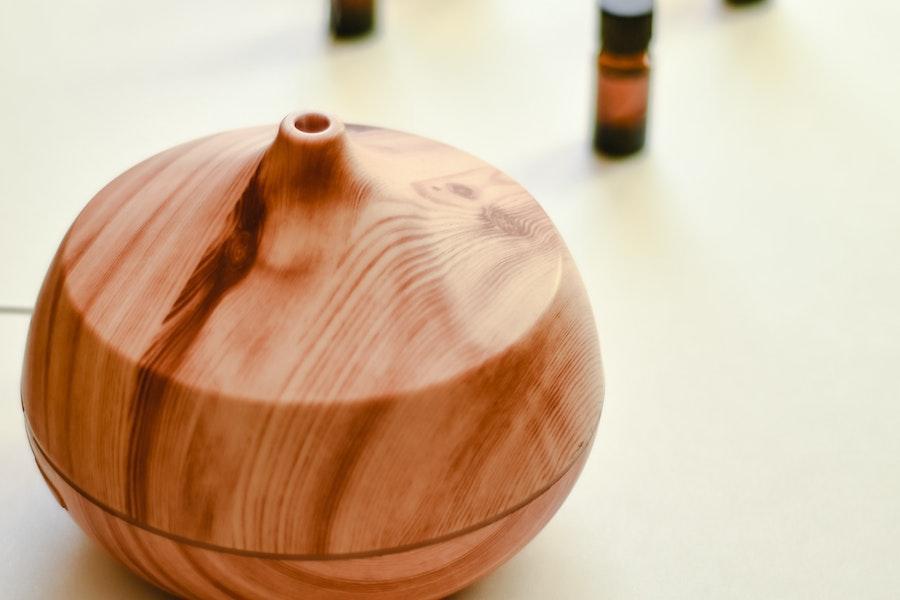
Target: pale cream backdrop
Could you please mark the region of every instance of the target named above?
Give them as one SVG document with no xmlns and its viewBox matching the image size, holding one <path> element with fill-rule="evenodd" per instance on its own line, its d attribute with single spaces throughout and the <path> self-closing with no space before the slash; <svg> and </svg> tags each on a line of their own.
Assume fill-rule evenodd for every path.
<svg viewBox="0 0 900 600">
<path fill-rule="evenodd" d="M 325 35 L 325 1 L 2 1 L 0 15 L 0 306 L 29 307 L 63 232 L 95 191 L 134 162 L 173 144 L 224 129 L 277 121 L 297 107 L 329 110 L 352 122 L 379 124 L 441 139 L 494 163 L 524 184 L 543 204 L 572 248 L 594 302 L 609 385 L 597 443 L 578 486 L 552 523 L 514 560 L 457 598 L 467 600 L 684 598 L 898 598 L 900 590 L 900 249 L 900 34 L 900 4 L 891 0 L 781 0 L 740 10 L 727 10 L 716 0 L 658 0 L 650 143 L 644 155 L 625 161 L 601 161 L 589 154 L 595 15 L 591 0 L 384 0 L 378 33 L 365 41 L 335 45 Z M 19 403 L 19 375 L 28 316 L 0 313 L 0 575 L 4 597 L 20 599 L 163 598 L 119 566 L 77 530 L 46 490 L 27 449 Z"/>
</svg>

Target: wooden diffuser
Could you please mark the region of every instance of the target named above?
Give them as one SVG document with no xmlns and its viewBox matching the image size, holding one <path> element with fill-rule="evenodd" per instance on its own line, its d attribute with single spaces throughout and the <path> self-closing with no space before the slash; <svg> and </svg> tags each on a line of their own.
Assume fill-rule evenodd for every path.
<svg viewBox="0 0 900 600">
<path fill-rule="evenodd" d="M 46 482 L 77 523 L 127 567 L 162 589 L 185 598 L 439 598 L 463 587 L 505 562 L 542 528 L 570 491 L 588 454 L 600 413 L 603 385 L 592 311 L 570 255 L 547 216 L 527 192 L 503 173 L 466 153 L 428 139 L 376 127 L 344 124 L 329 114 L 290 114 L 279 126 L 232 131 L 190 142 L 149 158 L 114 180 L 95 196 L 70 228 L 47 275 L 31 325 L 23 378 L 23 402 L 30 442 Z"/>
</svg>

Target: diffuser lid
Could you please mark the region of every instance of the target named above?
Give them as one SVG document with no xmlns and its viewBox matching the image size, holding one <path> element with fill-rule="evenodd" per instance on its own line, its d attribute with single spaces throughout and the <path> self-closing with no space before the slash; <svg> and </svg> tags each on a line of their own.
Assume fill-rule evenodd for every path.
<svg viewBox="0 0 900 600">
<path fill-rule="evenodd" d="M 510 345 L 532 327 L 556 294 L 562 266 L 561 243 L 549 219 L 521 186 L 484 162 L 440 143 L 389 130 L 341 124 L 326 115 L 286 118 L 273 146 L 271 128 L 226 133 L 180 146 L 136 166 L 104 189 L 78 219 L 67 240 L 62 259 L 71 265 L 65 286 L 74 305 L 84 311 L 86 324 L 130 359 L 191 388 L 241 398 L 287 402 L 348 401 L 418 389 L 473 368 Z"/>
</svg>

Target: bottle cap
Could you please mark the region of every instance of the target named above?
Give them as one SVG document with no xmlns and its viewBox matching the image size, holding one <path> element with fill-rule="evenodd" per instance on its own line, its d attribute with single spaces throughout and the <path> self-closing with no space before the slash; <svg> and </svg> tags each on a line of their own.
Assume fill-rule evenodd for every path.
<svg viewBox="0 0 900 600">
<path fill-rule="evenodd" d="M 652 34 L 652 2 L 648 0 L 634 0 L 630 2 L 623 0 L 600 0 L 599 5 L 601 14 L 600 19 L 600 34 L 602 49 L 621 54 L 631 54 L 647 51 Z"/>
<path fill-rule="evenodd" d="M 602 10 L 618 16 L 638 16 L 652 12 L 653 8 L 653 0 L 599 0 L 599 5 Z"/>
</svg>

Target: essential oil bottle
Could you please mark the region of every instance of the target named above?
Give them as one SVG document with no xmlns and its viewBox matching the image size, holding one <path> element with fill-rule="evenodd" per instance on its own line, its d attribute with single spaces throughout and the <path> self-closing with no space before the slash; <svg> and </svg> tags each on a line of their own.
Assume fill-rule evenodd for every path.
<svg viewBox="0 0 900 600">
<path fill-rule="evenodd" d="M 373 29 L 375 20 L 375 0 L 330 0 L 330 28 L 333 36 L 340 38 L 357 37 L 368 33 Z"/>
<path fill-rule="evenodd" d="M 652 32 L 653 0 L 599 0 L 601 49 L 597 58 L 597 99 L 594 139 L 594 146 L 597 151 L 613 156 L 625 156 L 639 151 L 645 144 L 648 106 L 650 65 L 648 50 Z"/>
</svg>

